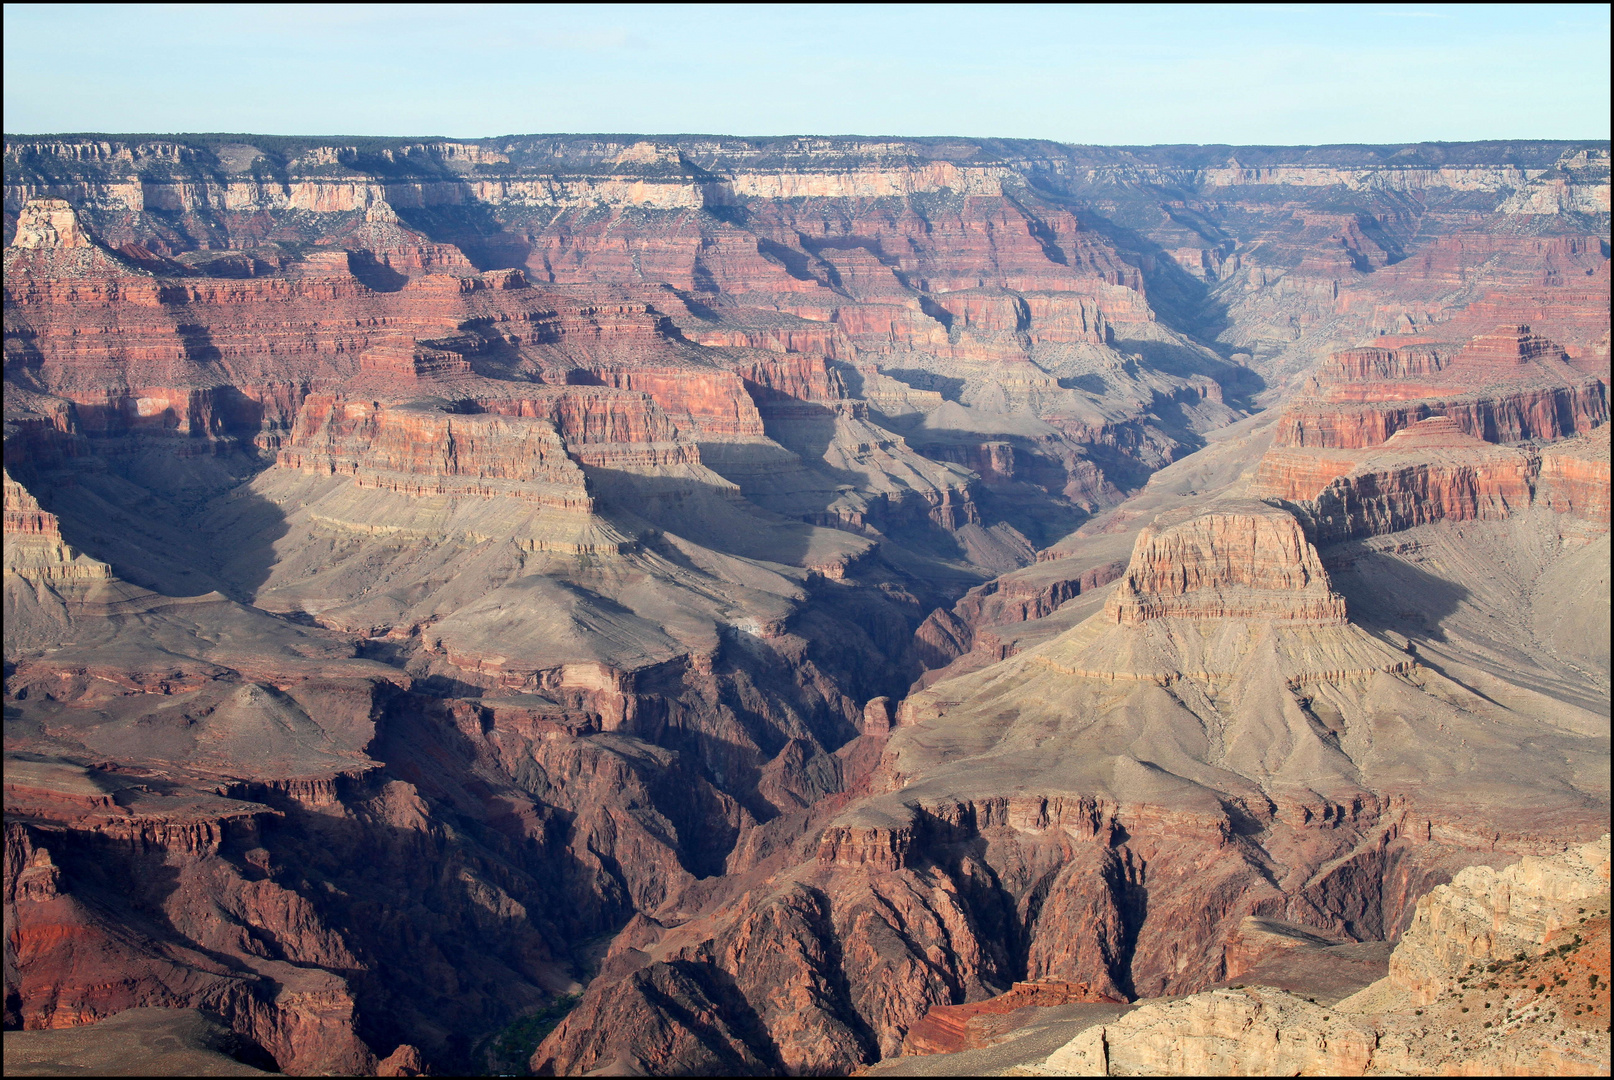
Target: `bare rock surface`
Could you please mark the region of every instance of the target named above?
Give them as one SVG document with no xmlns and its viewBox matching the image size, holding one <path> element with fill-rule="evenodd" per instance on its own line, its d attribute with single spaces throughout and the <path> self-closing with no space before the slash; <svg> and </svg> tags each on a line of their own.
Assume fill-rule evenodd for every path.
<svg viewBox="0 0 1614 1080">
<path fill-rule="evenodd" d="M 1141 1002 L 1113 1021 L 1070 1017 L 1048 1010 L 985 1048 L 882 1064 L 870 1072 L 903 1075 L 1445 1075 L 1597 1075 L 1608 1070 L 1608 839 L 1603 839 L 1545 857 L 1528 857 L 1503 870 L 1473 866 L 1420 899 L 1413 924 L 1392 952 L 1389 975 L 1343 998 L 1302 986 L 1282 990 L 1260 982 L 1256 972 L 1230 987 L 1177 998 Z M 1050 1054 L 1043 1049 L 1054 1030 L 1072 1037 Z M 1453 924 L 1470 928 L 1452 935 Z"/>
<path fill-rule="evenodd" d="M 585 136 L 361 140 L 178 135 L 13 137 L 5 140 L 5 1028 L 26 1035 L 89 1034 L 147 1008 L 215 1015 L 255 1062 L 291 1073 L 843 1073 L 865 1065 L 1058 1046 L 1050 1014 L 1110 1026 L 1138 1000 L 1216 992 L 1200 1024 L 1340 1025 L 1335 1000 L 1376 976 L 1428 893 L 1471 867 L 1505 868 L 1598 836 L 1608 816 L 1608 147 L 1570 142 L 1353 147 L 1075 147 L 1018 140 Z M 1509 968 L 1507 994 L 1536 993 L 1532 965 L 1579 963 L 1575 950 Z M 1407 1061 L 1455 1062 L 1431 1037 L 1406 1035 Z"/>
</svg>

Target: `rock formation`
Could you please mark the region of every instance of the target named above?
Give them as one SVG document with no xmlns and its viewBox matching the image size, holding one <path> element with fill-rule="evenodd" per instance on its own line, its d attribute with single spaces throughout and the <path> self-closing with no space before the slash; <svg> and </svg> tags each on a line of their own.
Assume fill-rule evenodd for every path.
<svg viewBox="0 0 1614 1080">
<path fill-rule="evenodd" d="M 1105 615 L 1118 623 L 1136 625 L 1158 618 L 1199 619 L 1263 618 L 1342 624 L 1346 616 L 1343 598 L 1331 592 L 1319 558 L 1292 516 L 1257 504 L 1231 506 L 1201 515 L 1180 526 L 1159 531 L 1147 526 L 1139 537 L 1132 561 L 1107 603 Z"/>
<path fill-rule="evenodd" d="M 1323 1005 L 1302 995 L 1260 986 L 1239 986 L 1141 1006 L 1116 1022 L 1089 1027 L 1045 1059 L 1020 1065 L 1019 1075 L 1537 1075 L 1546 1070 L 1567 1075 L 1597 1075 L 1608 1070 L 1608 838 L 1549 857 L 1527 857 L 1503 871 L 1472 867 L 1420 899 L 1415 919 L 1391 957 L 1389 977 L 1341 1001 Z M 931 1075 L 951 1075 L 944 1061 L 937 1061 Z"/>
<path fill-rule="evenodd" d="M 1223 988 L 1193 1020 L 1209 1037 L 1183 1069 L 1222 1061 L 1231 1024 L 1321 1033 L 1273 1044 L 1273 1067 L 1309 1062 L 1321 1038 L 1344 1070 L 1366 1022 L 1228 982 L 1355 986 L 1404 932 L 1416 943 L 1434 887 L 1596 836 L 1607 813 L 1608 279 L 1605 143 L 1309 148 L 1083 148 L 1010 140 L 534 136 L 475 141 L 61 137 L 6 140 L 5 367 L 6 1027 L 102 1061 L 151 1015 L 220 1018 L 176 1039 L 284 1072 L 836 1072 L 940 1049 L 983 1054 L 1027 1016 L 1071 1013 L 1104 1026 L 1136 1000 Z M 1447 1059 L 1408 1034 L 1406 1061 Z"/>
<path fill-rule="evenodd" d="M 1526 712 L 1504 713 L 1353 624 L 1294 518 L 1266 504 L 1233 501 L 1140 537 L 1126 576 L 1135 591 L 1064 634 L 987 669 L 941 681 L 904 701 L 873 784 L 887 790 L 851 805 L 822 830 L 815 866 L 759 884 L 743 898 L 661 936 L 624 977 L 607 972 L 533 1059 L 536 1067 L 579 1072 L 610 1062 L 733 1068 L 768 1044 L 735 1032 L 713 1051 L 620 1027 L 614 1019 L 658 1011 L 663 977 L 729 987 L 753 1001 L 787 978 L 830 987 L 844 978 L 846 998 L 793 998 L 789 1016 L 758 1010 L 772 1046 L 805 1018 L 834 1043 L 857 1038 L 846 1010 L 900 984 L 904 999 L 933 1003 L 924 1015 L 876 1014 L 915 1035 L 910 1051 L 967 1041 L 971 1015 L 1019 970 L 1033 980 L 1086 981 L 1091 1000 L 1181 993 L 1220 979 L 1247 955 L 1249 916 L 1310 925 L 1320 941 L 1369 941 L 1396 934 L 1413 916 L 1414 895 L 1446 865 L 1541 847 L 1547 834 L 1519 830 L 1515 808 L 1527 789 L 1513 788 L 1519 748 L 1553 730 Z M 1599 794 L 1590 789 L 1554 806 L 1533 802 L 1533 822 L 1585 833 L 1599 825 Z M 945 924 L 951 948 L 940 956 L 920 952 L 914 919 Z M 1428 728 L 1396 737 L 1393 757 L 1383 754 L 1385 717 L 1425 716 Z M 1194 575 L 1158 574 L 1160 550 L 1200 551 Z M 1517 734 L 1477 747 L 1478 716 Z M 1251 559 L 1270 560 L 1269 591 L 1249 589 Z M 781 1056 L 778 1067 L 799 1068 L 811 1059 Z M 787 957 L 825 956 L 803 970 Z M 1161 613 L 1119 621 L 1120 609 Z M 938 974 L 961 987 L 943 997 Z M 923 910 L 906 898 L 929 895 Z"/>
</svg>

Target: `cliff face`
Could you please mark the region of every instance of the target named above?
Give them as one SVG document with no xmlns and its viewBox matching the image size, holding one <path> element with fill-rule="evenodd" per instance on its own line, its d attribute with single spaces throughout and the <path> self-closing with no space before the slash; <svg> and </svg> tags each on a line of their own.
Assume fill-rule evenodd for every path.
<svg viewBox="0 0 1614 1080">
<path fill-rule="evenodd" d="M 4 529 L 5 575 L 39 583 L 54 583 L 56 587 L 107 579 L 112 575 L 106 564 L 87 557 L 62 540 L 57 516 L 44 510 L 30 492 L 6 472 L 4 480 Z"/>
<path fill-rule="evenodd" d="M 1562 347 L 1519 324 L 1479 334 L 1462 345 L 1416 345 L 1394 350 L 1348 350 L 1337 355 L 1312 377 L 1318 402 L 1291 409 L 1280 424 L 1274 447 L 1352 450 L 1377 445 L 1411 423 L 1432 415 L 1445 415 L 1469 434 L 1490 442 L 1516 442 L 1532 438 L 1554 440 L 1590 430 L 1607 420 L 1607 388 L 1604 380 L 1588 379 L 1570 364 Z"/>
<path fill-rule="evenodd" d="M 1428 522 L 1502 519 L 1532 504 L 1539 475 L 1539 456 L 1527 449 L 1500 447 L 1470 437 L 1446 417 L 1433 417 L 1398 432 L 1378 448 L 1362 456 L 1347 475 L 1334 480 L 1313 499 L 1315 529 L 1320 542 L 1396 532 Z"/>
<path fill-rule="evenodd" d="M 552 423 L 522 418 L 459 415 L 383 408 L 369 403 L 319 398 L 306 401 L 286 446 L 279 451 L 278 465 L 314 474 L 353 476 L 357 486 L 435 495 L 477 495 L 498 492 L 561 509 L 592 510 L 581 470 L 565 453 L 565 445 Z"/>
<path fill-rule="evenodd" d="M 1139 537 L 1132 561 L 1106 605 L 1105 615 L 1118 623 L 1136 625 L 1155 618 L 1277 618 L 1336 623 L 1345 622 L 1345 601 L 1330 590 L 1319 557 L 1291 515 L 1256 504 L 1200 516 L 1182 525 L 1159 532 L 1147 527 Z"/>
<path fill-rule="evenodd" d="M 1471 868 L 1421 899 L 1412 925 L 1392 955 L 1390 977 L 1328 1008 L 1299 995 L 1260 986 L 1241 986 L 1143 1006 L 1118 1021 L 1092 1026 L 1047 1058 L 1020 1067 L 1028 1075 L 1244 1075 L 1277 1073 L 1347 1075 L 1529 1075 L 1546 1069 L 1567 1075 L 1595 1075 L 1608 1069 L 1607 995 L 1597 988 L 1608 980 L 1608 851 L 1605 839 L 1552 857 L 1527 857 L 1508 869 Z M 950 1075 L 943 1060 L 934 1073 Z"/>
<path fill-rule="evenodd" d="M 1545 459 L 1534 443 L 1586 446 L 1607 426 L 1608 392 L 1605 377 L 1586 378 L 1561 345 L 1519 323 L 1478 334 L 1460 344 L 1421 343 L 1396 347 L 1344 350 L 1319 367 L 1308 382 L 1307 400 L 1285 413 L 1254 480 L 1257 493 L 1306 507 L 1320 543 L 1395 532 L 1427 522 L 1501 519 L 1538 501 L 1598 524 L 1603 520 L 1597 496 L 1587 488 L 1595 468 L 1580 464 L 1586 451 L 1550 449 Z"/>
<path fill-rule="evenodd" d="M 1419 1005 L 1428 1005 L 1453 992 L 1486 983 L 1479 970 L 1500 962 L 1517 960 L 1520 951 L 1537 958 L 1547 946 L 1571 939 L 1587 923 L 1586 913 L 1601 906 L 1605 915 L 1609 888 L 1609 856 L 1606 842 L 1582 845 L 1556 858 L 1527 857 L 1506 869 L 1470 868 L 1419 900 L 1413 920 L 1390 962 L 1389 984 L 1409 994 Z M 1555 950 L 1564 956 L 1571 949 Z"/>
<path fill-rule="evenodd" d="M 1609 459 L 1610 427 L 1603 425 L 1584 438 L 1567 440 L 1545 449 L 1542 454 L 1537 493 L 1552 509 L 1579 517 L 1606 527 L 1609 523 L 1610 464 Z"/>
<path fill-rule="evenodd" d="M 142 1006 L 208 1010 L 285 1072 L 830 1072 L 986 1037 L 1026 1009 L 1093 1008 L 1200 990 L 1270 962 L 1266 925 L 1345 949 L 1388 948 L 1430 890 L 1464 867 L 1554 851 L 1606 817 L 1594 625 L 1607 520 L 1607 156 L 1603 145 L 1107 149 L 1012 141 L 529 137 L 472 142 L 179 137 L 6 142 L 6 1027 L 81 1029 Z M 1278 1004 L 1228 1000 L 1209 1026 L 1261 1025 Z M 536 1050 L 522 1036 L 580 992 L 576 1008 Z M 1343 1069 L 1356 1037 L 1344 1025 L 1326 1037 Z"/>
</svg>

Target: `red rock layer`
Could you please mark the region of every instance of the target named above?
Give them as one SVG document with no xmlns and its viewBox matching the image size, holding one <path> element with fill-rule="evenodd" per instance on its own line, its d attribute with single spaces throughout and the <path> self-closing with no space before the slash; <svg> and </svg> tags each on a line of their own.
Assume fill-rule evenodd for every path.
<svg viewBox="0 0 1614 1080">
<path fill-rule="evenodd" d="M 1529 439 L 1554 440 L 1588 432 L 1608 419 L 1608 390 L 1603 379 L 1587 377 L 1568 364 L 1564 349 L 1523 325 L 1510 325 L 1479 334 L 1460 347 L 1420 342 L 1395 349 L 1354 349 L 1341 352 L 1320 367 L 1310 383 L 1314 399 L 1291 408 L 1281 420 L 1273 442 L 1274 449 L 1356 450 L 1381 444 L 1396 432 L 1430 415 L 1447 415 L 1469 434 L 1490 442 L 1517 442 Z M 1282 478 L 1274 476 L 1261 481 L 1271 490 L 1280 490 Z"/>
<path fill-rule="evenodd" d="M 580 468 L 566 455 L 564 443 L 551 421 L 501 416 L 451 414 L 420 407 L 400 408 L 314 395 L 305 403 L 288 444 L 279 451 L 278 466 L 307 472 L 353 476 L 358 485 L 421 495 L 506 495 L 561 509 L 585 512 L 593 509 Z"/>
<path fill-rule="evenodd" d="M 1401 430 L 1318 493 L 1312 503 L 1312 517 L 1318 542 L 1384 534 L 1435 521 L 1499 520 L 1532 504 L 1539 459 L 1532 451 L 1490 445 L 1463 432 L 1450 418 L 1438 415 Z"/>
<path fill-rule="evenodd" d="M 901 1051 L 904 1056 L 954 1053 L 988 1044 L 979 1027 L 970 1023 L 978 1017 L 1000 1016 L 1027 1007 L 1044 1008 L 1073 1003 L 1125 1004 L 1125 999 L 1081 983 L 1050 980 L 1035 982 L 1016 982 L 1008 992 L 979 1002 L 957 1005 L 934 1005 L 904 1035 Z"/>
<path fill-rule="evenodd" d="M 1255 502 L 1224 510 L 1214 509 L 1167 528 L 1146 527 L 1139 537 L 1126 573 L 1105 608 L 1106 617 L 1121 624 L 1137 624 L 1160 617 L 1207 619 L 1236 618 L 1299 620 L 1342 624 L 1346 616 L 1344 599 L 1333 592 L 1316 550 L 1306 539 L 1299 522 L 1290 514 Z"/>
<path fill-rule="evenodd" d="M 1449 363 L 1449 355 L 1440 347 L 1432 345 L 1409 345 L 1394 349 L 1367 347 L 1342 350 L 1320 365 L 1314 377 L 1315 381 L 1324 385 L 1346 382 L 1367 382 L 1378 383 L 1405 381 L 1435 375 Z"/>
<path fill-rule="evenodd" d="M 1585 437 L 1567 440 L 1544 449 L 1541 454 L 1535 497 L 1551 508 L 1607 527 L 1610 523 L 1610 424 L 1604 424 Z"/>
<path fill-rule="evenodd" d="M 601 218 L 568 211 L 548 224 L 526 264 L 534 279 L 564 285 L 660 281 L 687 295 L 720 296 L 722 327 L 686 326 L 691 339 L 710 346 L 740 346 L 850 360 L 856 351 L 880 353 L 922 347 L 938 356 L 984 360 L 1022 358 L 1033 343 L 1106 343 L 1114 321 L 1150 321 L 1139 272 L 1062 208 L 1032 210 L 998 197 L 970 197 L 954 212 L 922 218 L 910 210 L 854 211 L 849 220 L 834 200 L 766 204 L 744 231 L 723 226 L 687 211 L 648 230 L 628 212 Z"/>
<path fill-rule="evenodd" d="M 904 1037 L 934 1008 L 972 1010 L 1017 981 L 1085 984 L 1087 996 L 1115 999 L 1180 993 L 1220 979 L 1223 973 L 1222 947 L 1247 915 L 1284 919 L 1286 903 L 1225 820 L 1202 814 L 1088 798 L 1003 797 L 923 806 L 909 822 L 826 829 L 809 875 L 749 890 L 712 916 L 622 939 L 582 1002 L 533 1055 L 532 1068 L 570 1075 L 603 1068 L 672 1072 L 698 1060 L 707 1069 L 798 1072 L 902 1053 Z M 1422 841 L 1424 824 L 1393 808 L 1365 804 L 1336 808 L 1296 840 L 1306 850 L 1348 850 L 1357 828 L 1383 829 L 1384 838 L 1315 879 L 1298 905 L 1323 927 L 1333 920 L 1320 909 L 1360 911 L 1371 887 L 1375 933 L 1394 934 L 1419 894 L 1438 881 L 1451 849 Z M 1132 990 L 1123 993 L 1114 964 L 1138 919 L 1146 872 L 1149 918 L 1137 932 L 1131 963 Z M 750 1004 L 768 1039 L 713 1022 L 733 1015 L 736 991 Z M 1023 972 L 1004 977 L 1015 965 L 1004 945 L 1015 932 L 1027 951 Z M 848 1009 L 873 1020 L 862 1038 Z M 944 932 L 950 945 L 933 952 L 926 943 Z M 630 1022 L 647 1014 L 668 1019 L 649 1025 Z"/>
<path fill-rule="evenodd" d="M 1573 386 L 1511 390 L 1485 395 L 1390 404 L 1297 406 L 1284 415 L 1273 442 L 1276 448 L 1360 449 L 1379 445 L 1399 430 L 1431 415 L 1446 415 L 1468 433 L 1489 442 L 1516 442 L 1532 439 L 1554 440 L 1588 432 L 1608 419 L 1607 388 L 1600 380 L 1589 380 Z"/>
<path fill-rule="evenodd" d="M 609 370 L 610 369 L 574 370 L 568 377 L 573 384 L 595 383 L 647 395 L 678 424 L 679 431 L 693 438 L 724 439 L 765 437 L 762 419 L 739 373 L 659 369 Z"/>
<path fill-rule="evenodd" d="M 788 325 L 760 327 L 727 327 L 704 330 L 691 336 L 698 344 L 711 347 L 747 348 L 786 353 L 812 353 L 832 359 L 852 359 L 857 353 L 840 324 L 826 325 L 805 319 L 800 319 Z"/>
<path fill-rule="evenodd" d="M 405 383 L 420 380 L 471 374 L 473 370 L 469 360 L 459 354 L 429 347 L 408 339 L 401 339 L 396 341 L 382 342 L 365 351 L 360 357 L 360 370 L 394 381 Z"/>
<path fill-rule="evenodd" d="M 1475 438 L 1449 416 L 1435 415 L 1398 430 L 1380 445 L 1353 451 L 1318 451 L 1289 448 L 1273 449 L 1264 457 L 1257 475 L 1257 491 L 1299 505 L 1312 524 L 1318 543 L 1385 534 L 1435 521 L 1499 520 L 1537 503 L 1606 528 L 1609 522 L 1608 423 L 1598 426 L 1588 435 L 1566 439 L 1540 451 L 1530 446 L 1503 447 Z"/>
<path fill-rule="evenodd" d="M 42 388 L 78 404 L 86 430 L 107 432 L 126 427 L 162 427 L 191 436 L 233 425 L 289 428 L 299 394 L 365 376 L 383 393 L 413 396 L 426 383 L 466 377 L 474 370 L 469 356 L 506 342 L 556 354 L 551 362 L 565 371 L 581 356 L 608 352 L 619 360 L 666 349 L 676 332 L 665 317 L 643 303 L 537 294 L 519 270 L 476 272 L 443 256 L 399 263 L 415 274 L 380 292 L 355 276 L 350 252 L 314 252 L 284 275 L 237 279 L 157 278 L 110 259 L 94 274 L 68 264 L 89 249 L 8 248 L 7 315 L 30 344 L 26 366 Z M 429 255 L 433 246 L 413 234 L 390 235 L 394 256 L 414 243 Z M 260 415 L 254 418 L 243 398 L 259 403 Z M 488 338 L 466 329 L 488 327 Z M 219 415 L 232 406 L 240 415 Z"/>
<path fill-rule="evenodd" d="M 376 1060 L 354 1031 L 354 998 L 346 981 L 321 967 L 357 968 L 357 961 L 321 923 L 303 898 L 268 881 L 251 882 L 229 872 L 215 879 L 209 905 L 216 929 L 190 948 L 167 946 L 129 929 L 78 895 L 55 861 L 83 846 L 86 836 L 97 837 L 105 864 L 126 869 L 158 851 L 170 859 L 170 877 L 182 876 L 202 862 L 216 861 L 222 845 L 235 842 L 255 845 L 259 823 L 249 815 L 186 822 L 117 820 L 129 811 L 109 805 L 88 821 L 80 814 L 75 835 L 48 822 L 8 820 L 6 828 L 6 902 L 13 970 L 8 982 L 8 1022 L 30 1029 L 74 1027 L 134 1006 L 199 1007 L 224 1016 L 235 1030 L 269 1052 L 283 1069 L 293 1072 L 367 1074 Z M 241 921 L 275 937 L 276 950 L 292 962 L 253 955 Z M 44 808 L 7 792 L 8 816 L 33 817 Z M 170 902 L 166 916 L 185 924 L 196 916 L 182 902 Z M 48 973 L 49 999 L 39 995 L 40 976 Z M 212 957 L 231 954 L 229 966 Z"/>
</svg>

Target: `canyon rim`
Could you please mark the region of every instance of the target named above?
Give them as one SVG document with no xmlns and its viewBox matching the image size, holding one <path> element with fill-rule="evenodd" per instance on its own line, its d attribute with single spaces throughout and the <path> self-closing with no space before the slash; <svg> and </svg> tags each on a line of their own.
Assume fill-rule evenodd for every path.
<svg viewBox="0 0 1614 1080">
<path fill-rule="evenodd" d="M 307 1074 L 749 1075 L 1417 1072 L 1608 1073 L 1610 159 L 1607 140 L 1308 146 L 1081 146 L 1026 139 L 539 135 L 481 139 L 63 134 L 5 137 L 5 1068 L 139 1058 L 165 1038 L 189 1069 Z"/>
</svg>

